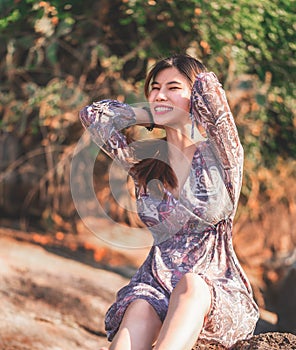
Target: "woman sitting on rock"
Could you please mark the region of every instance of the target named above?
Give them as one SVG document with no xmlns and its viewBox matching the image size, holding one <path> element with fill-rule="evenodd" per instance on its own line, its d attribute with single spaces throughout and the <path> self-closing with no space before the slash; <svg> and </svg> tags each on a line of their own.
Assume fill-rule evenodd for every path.
<svg viewBox="0 0 296 350">
<path fill-rule="evenodd" d="M 253 298 L 251 288 L 235 254 L 232 243 L 232 227 L 241 188 L 243 165 L 243 151 L 234 121 L 223 90 L 214 73 L 208 72 L 201 62 L 187 55 L 174 55 L 155 64 L 146 79 L 145 90 L 150 109 L 130 106 L 113 100 L 104 100 L 85 107 L 80 113 L 81 122 L 91 133 L 94 140 L 108 154 L 122 163 L 134 180 L 138 213 L 153 235 L 154 243 L 147 258 L 128 284 L 118 292 L 116 301 L 107 312 L 105 322 L 108 339 L 111 343 L 109 350 L 178 350 L 191 349 L 198 338 L 217 341 L 230 348 L 237 340 L 251 336 L 258 319 L 258 310 Z M 148 125 L 163 128 L 166 135 L 164 140 L 154 140 L 141 143 L 141 147 L 136 143 L 129 143 L 121 130 L 135 124 Z"/>
</svg>

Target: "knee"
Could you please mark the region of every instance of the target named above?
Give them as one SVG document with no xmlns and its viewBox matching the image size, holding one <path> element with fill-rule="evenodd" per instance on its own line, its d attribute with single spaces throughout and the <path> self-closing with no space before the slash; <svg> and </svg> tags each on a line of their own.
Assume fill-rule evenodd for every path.
<svg viewBox="0 0 296 350">
<path fill-rule="evenodd" d="M 137 318 L 138 316 L 143 322 L 143 319 L 149 319 L 156 314 L 156 312 L 152 306 L 146 300 L 142 299 L 136 299 L 129 305 L 126 311 L 126 314 L 133 314 L 133 317 Z"/>
<path fill-rule="evenodd" d="M 209 309 L 211 304 L 211 296 L 210 289 L 207 283 L 198 275 L 194 273 L 186 273 L 180 280 L 176 286 L 173 292 L 178 295 L 179 298 L 184 298 L 188 300 L 195 301 L 200 305 L 204 305 L 206 313 Z"/>
<path fill-rule="evenodd" d="M 195 296 L 197 296 L 202 293 L 209 289 L 206 283 L 199 275 L 192 273 L 186 273 L 186 274 L 182 276 L 182 277 L 176 286 L 176 290 L 177 288 L 181 294 L 185 294 Z"/>
<path fill-rule="evenodd" d="M 150 303 L 143 299 L 138 299 L 132 302 L 131 302 L 126 311 L 123 318 L 121 325 L 121 329 L 126 328 L 133 331 L 133 332 L 141 334 L 142 331 L 149 332 L 154 341 L 156 336 L 158 333 L 162 323 L 155 310 Z"/>
</svg>

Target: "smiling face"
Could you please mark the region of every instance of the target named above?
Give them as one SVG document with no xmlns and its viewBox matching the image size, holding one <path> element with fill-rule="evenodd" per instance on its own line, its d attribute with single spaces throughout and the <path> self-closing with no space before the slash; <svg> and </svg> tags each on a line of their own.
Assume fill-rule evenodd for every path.
<svg viewBox="0 0 296 350">
<path fill-rule="evenodd" d="M 176 67 L 172 67 L 170 68 L 165 68 L 159 72 L 151 83 L 151 89 L 149 93 L 148 100 L 151 104 L 151 110 L 153 114 L 155 123 L 159 125 L 180 127 L 189 122 L 190 99 L 191 93 L 191 86 L 187 78 L 183 74 L 182 75 Z"/>
</svg>

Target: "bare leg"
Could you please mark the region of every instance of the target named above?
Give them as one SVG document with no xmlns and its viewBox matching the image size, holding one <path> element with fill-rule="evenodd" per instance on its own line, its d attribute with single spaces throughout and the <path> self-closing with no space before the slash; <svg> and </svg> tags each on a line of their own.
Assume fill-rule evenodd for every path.
<svg viewBox="0 0 296 350">
<path fill-rule="evenodd" d="M 162 327 L 154 349 L 157 350 L 191 350 L 197 339 L 203 325 L 204 319 L 208 312 L 211 304 L 211 294 L 207 283 L 199 276 L 193 273 L 186 273 L 181 279 L 172 292 L 167 315 Z"/>
<path fill-rule="evenodd" d="M 125 313 L 119 329 L 115 336 L 109 349 L 110 350 L 151 350 L 153 344 L 157 338 L 160 329 L 162 324 L 156 312 L 148 302 L 142 299 L 138 299 L 130 304 Z"/>
</svg>

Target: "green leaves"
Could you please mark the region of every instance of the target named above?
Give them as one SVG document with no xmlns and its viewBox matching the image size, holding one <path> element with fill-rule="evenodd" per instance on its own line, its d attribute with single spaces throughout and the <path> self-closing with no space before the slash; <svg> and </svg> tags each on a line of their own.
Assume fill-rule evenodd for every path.
<svg viewBox="0 0 296 350">
<path fill-rule="evenodd" d="M 0 5 L 0 74 L 1 78 L 0 97 L 1 126 L 24 135 L 37 130 L 40 125 L 48 129 L 52 138 L 59 142 L 65 138 L 59 129 L 70 124 L 69 117 L 74 124 L 76 109 L 89 100 L 111 98 L 135 102 L 145 97 L 141 94 L 144 78 L 148 68 L 158 58 L 176 52 L 187 52 L 200 58 L 211 70 L 215 71 L 226 89 L 245 149 L 247 179 L 253 179 L 260 169 L 277 167 L 279 160 L 288 162 L 296 156 L 295 73 L 295 4 L 290 0 L 235 0 L 231 1 L 219 0 L 97 0 L 49 0 L 45 1 L 31 0 L 1 0 Z M 248 183 L 243 191 L 247 191 Z"/>
<path fill-rule="evenodd" d="M 10 24 L 15 22 L 20 19 L 21 15 L 19 10 L 17 9 L 15 9 L 8 15 L 4 18 L 2 19 L 0 19 L 0 30 L 5 28 Z"/>
</svg>

